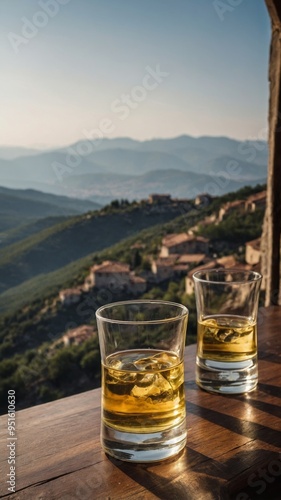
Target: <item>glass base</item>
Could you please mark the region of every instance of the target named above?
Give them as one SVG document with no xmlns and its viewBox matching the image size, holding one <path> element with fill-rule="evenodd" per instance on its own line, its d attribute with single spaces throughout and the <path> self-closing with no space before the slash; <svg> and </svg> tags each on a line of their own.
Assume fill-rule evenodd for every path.
<svg viewBox="0 0 281 500">
<path fill-rule="evenodd" d="M 105 452 L 115 458 L 123 461 L 144 463 L 149 462 L 158 462 L 177 455 L 186 445 L 186 437 L 187 433 L 186 426 L 186 420 L 185 420 L 177 426 L 171 429 L 163 431 L 148 434 L 142 433 L 138 433 L 122 432 L 108 426 L 102 421 L 101 434 L 101 443 Z"/>
<path fill-rule="evenodd" d="M 198 355 L 196 361 L 196 383 L 203 389 L 210 392 L 225 394 L 240 394 L 250 392 L 256 388 L 258 381 L 258 370 L 257 355 L 248 360 L 237 362 L 222 362 L 200 358 Z"/>
</svg>

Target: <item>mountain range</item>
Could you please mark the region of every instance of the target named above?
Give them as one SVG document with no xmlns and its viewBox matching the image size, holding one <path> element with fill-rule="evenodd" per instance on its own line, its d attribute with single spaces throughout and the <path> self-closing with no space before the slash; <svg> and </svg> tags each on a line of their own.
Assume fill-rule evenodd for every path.
<svg viewBox="0 0 281 500">
<path fill-rule="evenodd" d="M 154 139 L 141 142 L 130 138 L 102 139 L 96 141 L 82 140 L 68 147 L 40 152 L 33 150 L 25 151 L 19 148 L 0 148 L 0 185 L 12 188 L 31 188 L 54 194 L 90 200 L 105 204 L 116 198 L 132 200 L 145 198 L 151 193 L 168 193 L 175 197 L 191 198 L 204 191 L 214 195 L 221 195 L 238 189 L 246 185 L 254 185 L 265 182 L 267 171 L 267 143 L 262 141 L 239 141 L 223 137 L 193 137 L 184 135 L 179 137 L 168 139 Z"/>
</svg>

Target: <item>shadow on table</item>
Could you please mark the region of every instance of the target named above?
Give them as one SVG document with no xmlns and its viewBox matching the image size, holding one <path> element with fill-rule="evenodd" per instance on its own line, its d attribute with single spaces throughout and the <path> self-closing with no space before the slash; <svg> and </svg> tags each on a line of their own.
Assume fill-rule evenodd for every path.
<svg viewBox="0 0 281 500">
<path fill-rule="evenodd" d="M 133 464 L 108 457 L 110 461 L 124 473 L 140 485 L 146 490 L 162 500 L 213 500 L 217 499 L 224 500 L 280 500 L 281 472 L 281 457 L 279 453 L 262 449 L 238 452 L 235 456 L 222 463 L 190 448 L 186 448 L 182 454 L 172 461 L 167 461 L 160 464 Z"/>
<path fill-rule="evenodd" d="M 281 447 L 281 431 L 275 430 L 269 427 L 250 421 L 245 420 L 210 409 L 190 402 L 187 402 L 187 411 L 213 423 L 221 426 L 231 431 L 254 440 L 260 440 L 274 446 Z"/>
<path fill-rule="evenodd" d="M 165 461 L 157 464 L 133 464 L 116 460 L 111 457 L 108 457 L 110 461 L 124 473 L 144 488 L 145 490 L 150 492 L 158 498 L 162 500 L 195 500 L 199 499 L 210 500 L 215 498 L 219 498 L 220 487 L 224 474 L 222 465 L 213 460 L 213 473 L 209 475 L 208 471 L 210 459 L 206 456 L 187 447 L 183 452 L 174 459 Z"/>
<path fill-rule="evenodd" d="M 226 459 L 222 456 L 217 460 L 189 447 L 187 447 L 175 460 L 162 462 L 161 464 L 135 464 L 124 462 L 108 457 L 111 462 L 130 478 L 144 488 L 144 494 L 148 491 L 156 497 L 162 500 L 250 500 L 254 499 L 265 500 L 281 500 L 281 453 L 262 449 L 250 449 L 239 451 L 230 458 Z M 235 433 L 256 441 L 260 441 L 281 449 L 281 426 L 280 431 L 261 424 L 230 415 L 187 401 L 187 414 L 193 414 Z M 246 403 L 276 416 L 280 416 L 280 408 L 276 405 L 249 398 Z M 259 389 L 275 397 L 277 388 L 279 397 L 279 388 L 267 384 L 260 384 Z M 188 385 L 194 387 L 194 381 L 190 381 Z M 235 399 L 240 400 L 239 395 Z"/>
<path fill-rule="evenodd" d="M 262 383 L 259 382 L 258 384 L 258 388 L 263 392 L 271 396 L 277 397 L 281 398 L 281 391 L 280 386 L 278 386 Z"/>
<path fill-rule="evenodd" d="M 231 500 L 280 500 L 281 496 L 281 454 L 277 452 L 273 452 L 263 449 L 259 449 L 251 451 L 241 451 L 225 463 L 226 466 L 229 471 L 237 470 L 236 476 L 222 488 L 222 497 Z M 239 473 L 239 468 L 241 472 Z"/>
<path fill-rule="evenodd" d="M 278 364 L 281 364 L 281 356 L 277 354 L 265 352 L 261 351 L 259 354 L 259 360 L 262 360 Z"/>
<path fill-rule="evenodd" d="M 266 413 L 277 417 L 281 419 L 281 406 L 278 406 L 274 404 L 261 401 L 252 397 L 250 397 L 252 398 L 247 400 L 247 404 L 261 411 L 267 412 Z M 234 398 L 240 401 L 244 401 L 241 397 L 236 397 Z M 280 497 L 281 499 L 281 494 Z"/>
</svg>

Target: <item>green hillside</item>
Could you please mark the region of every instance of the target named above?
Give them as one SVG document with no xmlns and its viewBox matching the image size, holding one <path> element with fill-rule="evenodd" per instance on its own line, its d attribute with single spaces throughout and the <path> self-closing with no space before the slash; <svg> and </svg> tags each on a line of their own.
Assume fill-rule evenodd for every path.
<svg viewBox="0 0 281 500">
<path fill-rule="evenodd" d="M 162 223 L 151 228 L 138 232 L 133 236 L 126 239 L 102 251 L 89 253 L 86 257 L 82 257 L 55 271 L 47 273 L 42 273 L 16 286 L 12 287 L 0 295 L 0 312 L 11 312 L 28 304 L 33 301 L 44 301 L 44 298 L 56 294 L 60 288 L 65 288 L 74 286 L 82 282 L 87 273 L 89 268 L 93 263 L 108 259 L 114 259 L 130 262 L 131 256 L 131 252 L 130 247 L 140 241 L 146 246 L 146 253 L 155 252 L 163 237 L 167 232 L 180 231 L 191 226 L 197 222 L 204 214 L 209 212 L 204 210 L 200 211 L 193 210 L 187 215 L 180 216 L 165 224 Z"/>
<path fill-rule="evenodd" d="M 0 233 L 0 250 L 3 248 L 13 244 L 30 236 L 50 227 L 63 222 L 67 219 L 63 216 L 58 216 L 56 217 L 46 217 L 38 219 L 32 222 L 26 223 L 21 223 L 15 227 L 4 232 Z M 20 218 L 20 222 L 22 221 Z"/>
<path fill-rule="evenodd" d="M 56 216 L 71 216 L 100 208 L 98 204 L 90 201 L 73 199 L 65 196 L 59 196 L 30 189 L 23 190 L 6 188 L 0 186 L 0 240 L 5 239 L 6 234 L 4 233 L 19 226 L 25 225 L 29 222 L 33 222 L 39 219 Z"/>
<path fill-rule="evenodd" d="M 178 216 L 182 212 L 181 207 L 176 207 L 172 210 L 156 210 L 150 204 L 126 203 L 121 204 L 113 202 L 111 205 L 98 212 L 93 212 L 67 219 L 67 220 L 43 230 L 36 234 L 0 250 L 0 294 L 26 281 L 37 275 L 51 272 L 92 253 L 111 246 L 119 241 L 155 224 L 162 224 Z"/>
</svg>

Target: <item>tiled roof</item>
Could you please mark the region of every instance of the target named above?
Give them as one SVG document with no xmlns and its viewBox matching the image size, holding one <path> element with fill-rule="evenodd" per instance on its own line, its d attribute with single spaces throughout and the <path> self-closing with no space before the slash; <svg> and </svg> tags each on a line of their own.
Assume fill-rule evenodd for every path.
<svg viewBox="0 0 281 500">
<path fill-rule="evenodd" d="M 197 236 L 191 235 L 187 233 L 181 233 L 177 234 L 169 234 L 164 237 L 161 244 L 167 247 L 173 246 L 188 241 L 192 241 L 209 242 L 209 239 L 205 238 L 201 236 Z"/>
<path fill-rule="evenodd" d="M 236 267 L 237 262 L 234 256 L 232 255 L 228 256 L 225 256 L 217 259 L 217 262 L 220 266 L 225 267 Z"/>
<path fill-rule="evenodd" d="M 183 264 L 186 263 L 192 263 L 201 262 L 207 256 L 204 254 L 186 254 L 182 255 L 178 258 L 177 263 Z"/>
<path fill-rule="evenodd" d="M 188 234 L 186 233 L 179 233 L 181 234 L 174 233 L 170 233 L 172 234 L 168 234 L 162 239 L 162 243 L 165 244 L 169 243 L 169 242 L 174 240 L 176 238 L 183 238 L 184 242 Z"/>
<path fill-rule="evenodd" d="M 77 295 L 81 295 L 82 291 L 81 288 L 70 288 L 68 289 L 64 289 L 60 291 L 60 296 L 67 297 Z"/>
<path fill-rule="evenodd" d="M 86 334 L 90 335 L 91 334 L 96 333 L 96 332 L 93 326 L 87 325 L 81 325 L 76 328 L 70 329 L 67 333 L 68 336 L 72 336 L 73 337 L 77 336 L 81 334 Z"/>
<path fill-rule="evenodd" d="M 251 270 L 253 266 L 250 265 L 245 263 L 239 262 L 237 262 L 233 256 L 225 256 L 227 257 L 218 258 L 220 259 L 210 261 L 205 264 L 204 264 L 192 269 L 188 274 L 188 277 L 191 278 L 196 271 L 198 271 L 206 269 L 212 269 L 212 268 L 216 269 L 218 268 L 231 269 Z"/>
<path fill-rule="evenodd" d="M 224 205 L 223 205 L 222 209 L 223 208 L 227 210 L 227 209 L 236 207 L 241 206 L 245 204 L 245 201 L 243 200 L 234 200 L 236 201 L 228 202 Z"/>
<path fill-rule="evenodd" d="M 134 275 L 130 275 L 130 279 L 131 283 L 144 283 L 145 285 L 146 281 L 144 278 L 143 278 L 139 276 Z"/>
<path fill-rule="evenodd" d="M 189 270 L 188 277 L 190 277 L 191 278 L 196 271 L 200 271 L 200 270 L 216 268 L 221 267 L 217 262 L 216 260 L 213 260 L 203 265 L 198 266 L 190 271 Z"/>
<path fill-rule="evenodd" d="M 65 333 L 64 338 L 73 339 L 82 338 L 86 339 L 92 336 L 97 333 L 93 326 L 87 325 L 82 325 L 78 327 L 73 329 L 72 329 Z"/>
<path fill-rule="evenodd" d="M 237 262 L 234 267 L 235 269 L 246 270 L 253 270 L 253 266 L 252 265 L 241 262 Z"/>
<path fill-rule="evenodd" d="M 263 191 L 253 195 L 250 195 L 247 199 L 248 202 L 252 202 L 257 201 L 264 199 L 266 199 L 267 192 L 266 191 L 266 190 Z"/>
<path fill-rule="evenodd" d="M 261 238 L 257 238 L 257 239 L 247 242 L 246 241 L 246 246 L 251 246 L 253 248 L 257 250 L 260 250 L 261 242 Z"/>
<path fill-rule="evenodd" d="M 121 273 L 119 272 L 125 273 L 123 272 L 129 273 L 130 269 L 129 265 L 124 263 L 113 261 L 104 261 L 101 265 L 96 265 L 91 268 L 92 272 L 107 273 Z"/>
</svg>

